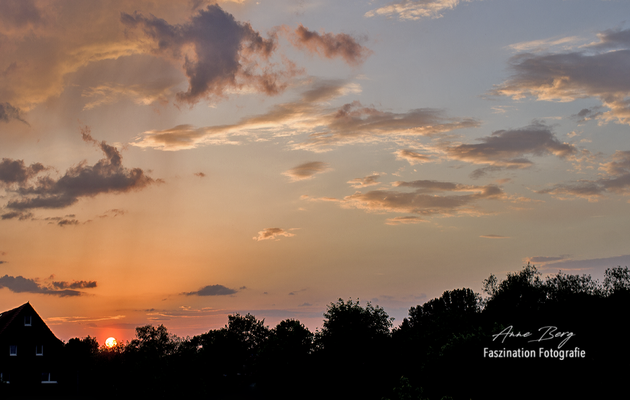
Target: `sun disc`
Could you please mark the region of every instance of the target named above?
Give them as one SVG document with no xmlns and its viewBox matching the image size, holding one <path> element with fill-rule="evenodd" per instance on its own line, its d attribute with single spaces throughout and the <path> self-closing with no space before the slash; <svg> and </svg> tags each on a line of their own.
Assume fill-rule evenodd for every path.
<svg viewBox="0 0 630 400">
<path fill-rule="evenodd" d="M 106 347 L 111 348 L 117 345 L 117 340 L 113 337 L 109 337 L 105 342 Z"/>
</svg>

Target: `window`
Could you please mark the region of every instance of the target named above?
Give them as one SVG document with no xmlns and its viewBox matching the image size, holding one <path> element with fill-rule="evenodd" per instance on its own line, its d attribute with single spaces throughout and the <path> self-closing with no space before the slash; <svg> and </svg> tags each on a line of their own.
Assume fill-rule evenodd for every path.
<svg viewBox="0 0 630 400">
<path fill-rule="evenodd" d="M 24 326 L 31 326 L 32 324 L 32 316 L 28 315 L 30 316 L 24 316 Z"/>
<path fill-rule="evenodd" d="M 1 373 L 0 371 L 0 382 L 2 383 L 9 384 L 10 382 L 10 377 L 9 373 Z"/>
<path fill-rule="evenodd" d="M 10 345 L 10 356 L 17 356 L 17 346 L 15 345 Z"/>
<path fill-rule="evenodd" d="M 58 382 L 54 379 L 54 375 L 49 372 L 43 372 L 41 376 L 41 383 L 44 384 L 54 384 Z"/>
<path fill-rule="evenodd" d="M 36 356 L 43 356 L 43 345 L 36 345 Z"/>
</svg>

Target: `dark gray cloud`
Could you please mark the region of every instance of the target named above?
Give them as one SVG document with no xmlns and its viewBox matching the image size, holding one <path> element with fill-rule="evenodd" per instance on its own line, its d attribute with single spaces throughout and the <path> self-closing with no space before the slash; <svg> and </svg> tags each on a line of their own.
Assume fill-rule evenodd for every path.
<svg viewBox="0 0 630 400">
<path fill-rule="evenodd" d="M 12 120 L 17 120 L 29 125 L 21 116 L 21 113 L 19 109 L 6 102 L 0 104 L 0 120 L 7 123 Z"/>
<path fill-rule="evenodd" d="M 302 180 L 309 179 L 313 178 L 316 174 L 328 171 L 330 170 L 328 164 L 323 162 L 316 161 L 314 162 L 309 162 L 299 165 L 288 170 L 283 173 L 283 175 L 290 177 L 292 181 L 297 181 Z"/>
<path fill-rule="evenodd" d="M 23 160 L 14 160 L 3 158 L 0 164 L 0 183 L 7 184 L 25 184 L 30 179 L 42 171 L 48 169 L 40 163 L 34 163 L 27 167 Z"/>
<path fill-rule="evenodd" d="M 603 171 L 603 176 L 598 179 L 590 180 L 585 179 L 567 183 L 556 184 L 551 187 L 536 191 L 536 193 L 543 194 L 551 194 L 558 198 L 562 199 L 566 197 L 579 197 L 584 198 L 590 201 L 596 201 L 606 195 L 611 193 L 618 194 L 626 194 L 630 193 L 630 151 L 616 151 L 612 158 L 612 161 L 601 165 L 600 170 Z"/>
<path fill-rule="evenodd" d="M 42 13 L 37 7 L 35 1 L 31 0 L 3 0 L 0 4 L 0 22 L 7 27 L 12 28 L 26 28 L 30 26 L 36 26 L 42 24 L 44 20 Z"/>
<path fill-rule="evenodd" d="M 599 34 L 599 42 L 578 51 L 554 54 L 540 54 L 524 53 L 514 56 L 510 61 L 510 68 L 515 72 L 510 78 L 492 90 L 490 94 L 509 96 L 517 100 L 531 95 L 539 100 L 556 101 L 570 101 L 580 98 L 596 97 L 609 111 L 596 115 L 597 119 L 603 122 L 615 121 L 624 124 L 630 124 L 630 76 L 627 72 L 630 68 L 630 30 L 608 30 Z"/>
<path fill-rule="evenodd" d="M 49 176 L 33 176 L 38 172 L 43 170 L 42 164 L 33 164 L 25 169 L 23 161 L 4 159 L 2 165 L 6 166 L 5 182 L 17 182 L 19 187 L 9 190 L 19 197 L 8 202 L 6 208 L 16 212 L 39 208 L 63 208 L 73 205 L 82 197 L 93 197 L 99 194 L 108 193 L 123 193 L 134 190 L 139 190 L 157 181 L 147 176 L 141 168 L 128 169 L 122 165 L 122 156 L 118 150 L 104 141 L 98 142 L 91 137 L 88 130 L 84 129 L 82 133 L 84 140 L 95 144 L 104 154 L 106 158 L 99 160 L 95 165 L 90 166 L 83 162 L 67 170 L 61 178 L 55 179 Z M 28 179 L 32 184 L 25 184 Z"/>
<path fill-rule="evenodd" d="M 285 26 L 284 31 L 289 35 L 289 39 L 297 48 L 308 50 L 309 52 L 318 54 L 328 58 L 342 57 L 348 64 L 356 66 L 364 62 L 365 60 L 372 52 L 358 43 L 356 39 L 349 35 L 341 33 L 340 34 L 322 33 L 322 34 L 309 30 L 300 23 L 299 27 L 292 32 Z"/>
<path fill-rule="evenodd" d="M 0 217 L 2 220 L 6 220 L 18 218 L 20 220 L 25 220 L 29 219 L 33 217 L 33 214 L 29 212 L 17 211 L 13 211 L 2 214 Z"/>
<path fill-rule="evenodd" d="M 195 295 L 198 296 L 216 296 L 231 295 L 237 293 L 237 290 L 231 289 L 226 287 L 222 285 L 217 284 L 215 285 L 209 285 L 202 288 L 197 291 L 191 292 L 187 292 L 181 293 L 190 296 Z"/>
<path fill-rule="evenodd" d="M 35 280 L 22 277 L 23 276 L 12 276 L 6 275 L 0 278 L 0 289 L 6 288 L 15 293 L 32 293 L 57 296 L 62 297 L 73 297 L 82 295 L 84 293 L 74 289 L 83 288 L 89 288 L 96 287 L 96 281 L 93 286 L 92 286 L 72 287 L 60 287 L 55 285 L 55 281 L 51 287 L 42 285 Z"/>
<path fill-rule="evenodd" d="M 206 8 L 198 11 L 187 23 L 174 25 L 151 15 L 147 17 L 137 12 L 133 14 L 121 13 L 121 21 L 129 29 L 140 28 L 144 36 L 153 40 L 155 54 L 168 57 L 183 62 L 183 68 L 189 82 L 188 91 L 178 93 L 177 97 L 181 101 L 193 104 L 205 98 L 223 96 L 228 89 L 238 89 L 246 85 L 268 94 L 277 94 L 286 87 L 285 79 L 296 74 L 290 68 L 274 72 L 270 63 L 266 68 L 257 68 L 257 63 L 266 61 L 276 48 L 276 37 L 265 39 L 247 23 L 237 22 L 231 14 L 227 13 L 217 5 L 211 5 Z M 185 51 L 192 51 L 194 56 L 188 55 Z"/>
<path fill-rule="evenodd" d="M 70 282 L 64 281 L 53 281 L 52 286 L 57 289 L 82 289 L 93 288 L 97 287 L 97 281 L 86 281 L 80 280 L 82 281 L 74 281 Z"/>
<path fill-rule="evenodd" d="M 561 158 L 569 157 L 578 153 L 577 148 L 571 144 L 560 142 L 546 124 L 536 122 L 524 128 L 494 131 L 490 136 L 483 137 L 478 139 L 481 143 L 475 144 L 462 144 L 454 146 L 449 145 L 444 148 L 449 158 L 455 159 L 475 164 L 485 164 L 489 166 L 473 172 L 473 177 L 478 177 L 489 171 L 495 171 L 503 169 L 520 169 L 530 167 L 534 163 L 525 157 L 529 155 L 540 156 L 551 154 Z"/>
<path fill-rule="evenodd" d="M 571 116 L 575 121 L 576 119 L 579 124 L 582 124 L 588 121 L 596 118 L 603 114 L 600 110 L 604 107 L 598 106 L 594 106 L 596 107 L 582 109 L 578 113 Z"/>
<path fill-rule="evenodd" d="M 619 29 L 610 29 L 599 33 L 597 35 L 600 41 L 597 43 L 587 46 L 595 49 L 608 50 L 627 49 L 630 45 L 630 29 L 625 30 Z"/>
</svg>

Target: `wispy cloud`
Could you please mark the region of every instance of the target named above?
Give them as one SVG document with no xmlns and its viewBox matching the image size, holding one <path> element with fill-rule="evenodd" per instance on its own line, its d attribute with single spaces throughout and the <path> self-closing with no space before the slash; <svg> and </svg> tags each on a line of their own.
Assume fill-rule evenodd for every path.
<svg viewBox="0 0 630 400">
<path fill-rule="evenodd" d="M 505 169 L 521 169 L 530 167 L 534 163 L 526 158 L 527 155 L 541 156 L 551 154 L 561 158 L 566 158 L 579 152 L 574 145 L 560 142 L 555 136 L 549 126 L 539 122 L 535 122 L 527 127 L 516 129 L 495 131 L 489 136 L 477 139 L 482 143 L 474 144 L 444 145 L 443 148 L 448 158 L 468 162 L 474 164 L 485 164 L 489 166 L 473 172 L 473 177 L 480 177 L 489 171 Z"/>
<path fill-rule="evenodd" d="M 275 240 L 282 236 L 283 237 L 291 237 L 296 235 L 281 228 L 267 228 L 258 232 L 258 236 L 252 238 L 257 241 L 268 240 Z"/>
<path fill-rule="evenodd" d="M 354 188 L 361 188 L 378 185 L 379 184 L 378 179 L 380 178 L 380 174 L 375 174 L 367 176 L 366 176 L 362 178 L 356 178 L 351 180 L 346 183 L 348 183 Z"/>
<path fill-rule="evenodd" d="M 628 99 L 630 95 L 630 75 L 626 73 L 630 66 L 630 30 L 606 30 L 598 34 L 599 41 L 588 46 L 584 46 L 578 51 L 550 54 L 521 53 L 510 59 L 510 67 L 514 73 L 512 77 L 494 88 L 489 94 L 507 96 L 518 99 L 532 96 L 539 100 L 569 102 L 576 99 L 592 97 L 598 98 L 609 111 L 600 114 L 595 117 L 602 123 L 613 121 L 623 124 L 630 124 L 630 107 Z"/>
<path fill-rule="evenodd" d="M 571 258 L 567 255 L 563 255 L 559 256 L 538 256 L 528 257 L 524 259 L 524 262 L 535 264 L 544 265 L 566 260 L 570 259 Z"/>
<path fill-rule="evenodd" d="M 397 159 L 401 160 L 405 160 L 409 162 L 409 164 L 413 165 L 420 164 L 428 162 L 432 160 L 430 156 L 412 150 L 406 149 L 401 149 L 396 151 L 396 155 Z"/>
<path fill-rule="evenodd" d="M 427 222 L 427 220 L 423 218 L 416 216 L 398 216 L 400 217 L 395 217 L 387 219 L 386 222 L 387 225 L 398 225 L 413 224 L 417 224 L 423 222 Z"/>
<path fill-rule="evenodd" d="M 557 184 L 550 187 L 536 191 L 536 193 L 543 194 L 550 194 L 559 199 L 565 199 L 575 197 L 583 198 L 589 201 L 594 202 L 608 194 L 626 194 L 630 193 L 630 151 L 616 151 L 612 157 L 612 161 L 601 164 L 600 169 L 602 175 L 600 178 L 591 180 L 585 179 L 572 182 Z"/>
<path fill-rule="evenodd" d="M 334 108 L 330 108 L 329 101 L 343 95 L 360 92 L 360 86 L 339 81 L 317 81 L 296 101 L 276 105 L 266 113 L 246 118 L 235 124 L 209 126 L 200 128 L 187 125 L 180 125 L 170 129 L 159 131 L 147 131 L 139 135 L 131 145 L 171 151 L 189 149 L 208 144 L 238 143 L 230 139 L 231 135 L 255 135 L 266 134 L 279 136 L 300 135 L 307 135 L 304 141 L 293 144 L 293 148 L 318 152 L 326 151 L 338 146 L 356 143 L 366 143 L 395 140 L 403 137 L 426 136 L 434 136 L 455 130 L 480 126 L 479 121 L 471 118 L 461 118 L 449 117 L 441 110 L 426 108 L 399 113 L 380 110 L 373 106 L 365 106 L 356 101 Z"/>
<path fill-rule="evenodd" d="M 398 181 L 392 185 L 401 189 L 413 189 L 409 192 L 394 190 L 376 190 L 365 192 L 357 192 L 342 199 L 324 198 L 303 198 L 312 201 L 329 201 L 339 203 L 342 207 L 361 209 L 370 212 L 388 212 L 414 214 L 427 217 L 432 216 L 479 215 L 485 214 L 475 203 L 484 200 L 500 200 L 508 197 L 499 186 L 493 184 L 482 186 L 469 185 L 429 180 L 418 180 L 409 182 Z M 407 222 L 421 222 L 414 218 L 388 220 L 388 224 L 399 224 Z"/>
<path fill-rule="evenodd" d="M 442 18 L 444 11 L 453 9 L 462 2 L 470 2 L 474 0 L 401 0 L 385 6 L 367 12 L 364 17 L 373 17 L 379 15 L 390 17 L 395 16 L 402 20 L 417 20 L 427 18 Z"/>
<path fill-rule="evenodd" d="M 560 47 L 564 50 L 569 50 L 575 47 L 579 43 L 584 42 L 584 39 L 574 36 L 569 37 L 544 39 L 516 43 L 508 46 L 508 48 L 517 52 L 545 52 L 550 50 L 551 48 Z"/>
<path fill-rule="evenodd" d="M 328 164 L 323 162 L 316 161 L 314 162 L 309 162 L 299 165 L 288 170 L 282 173 L 287 176 L 293 181 L 298 181 L 302 180 L 311 179 L 317 174 L 325 172 L 331 170 Z"/>
</svg>

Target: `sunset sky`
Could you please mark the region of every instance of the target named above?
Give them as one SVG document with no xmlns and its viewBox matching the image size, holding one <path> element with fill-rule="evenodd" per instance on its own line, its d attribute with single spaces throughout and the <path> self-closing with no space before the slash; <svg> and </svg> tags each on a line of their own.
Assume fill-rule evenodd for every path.
<svg viewBox="0 0 630 400">
<path fill-rule="evenodd" d="M 328 304 L 342 298 L 381 305 L 399 325 L 409 308 L 463 286 L 481 292 L 481 282 L 492 273 L 501 278 L 531 261 L 544 273 L 590 274 L 600 280 L 606 268 L 630 265 L 630 25 L 630 2 L 623 0 L 379 0 L 175 1 L 0 0 L 0 312 L 30 302 L 61 340 L 94 335 L 101 343 L 109 336 L 131 340 L 136 326 L 162 324 L 181 337 L 223 327 L 229 313 L 251 313 L 272 326 L 286 318 L 297 318 L 315 331 Z"/>
</svg>

